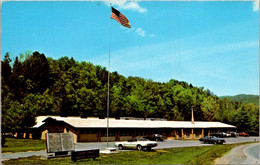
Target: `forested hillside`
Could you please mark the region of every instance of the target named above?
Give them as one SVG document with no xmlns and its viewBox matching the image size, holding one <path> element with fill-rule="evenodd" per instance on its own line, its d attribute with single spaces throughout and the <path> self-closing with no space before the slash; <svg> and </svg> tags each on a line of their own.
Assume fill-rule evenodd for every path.
<svg viewBox="0 0 260 165">
<path fill-rule="evenodd" d="M 102 118 L 106 117 L 107 94 L 107 69 L 101 66 L 96 66 L 91 63 L 85 62 L 77 62 L 73 58 L 63 57 L 57 60 L 48 57 L 35 51 L 33 54 L 24 54 L 12 61 L 7 53 L 2 63 L 2 74 L 1 78 L 2 84 L 2 88 L 1 92 L 2 96 L 2 132 L 9 132 L 22 131 L 24 128 L 32 126 L 35 122 L 35 117 L 39 115 L 51 115 L 88 117 L 93 116 Z M 172 79 L 165 83 L 156 82 L 137 77 L 124 77 L 116 72 L 110 73 L 110 117 L 140 117 L 144 118 L 153 117 L 165 118 L 169 120 L 191 120 L 191 110 L 193 106 L 195 117 L 195 121 L 218 121 L 231 124 L 236 125 L 240 131 L 245 131 L 254 134 L 258 133 L 259 124 L 258 117 L 259 113 L 258 106 L 251 104 L 244 104 L 240 102 L 233 102 L 227 98 L 221 99 L 202 87 L 195 87 L 191 84 Z"/>
<path fill-rule="evenodd" d="M 219 98 L 229 98 L 231 101 L 236 102 L 241 102 L 246 104 L 250 103 L 254 103 L 254 104 L 259 106 L 259 95 L 251 95 L 239 94 L 241 95 L 229 96 L 222 96 Z"/>
</svg>

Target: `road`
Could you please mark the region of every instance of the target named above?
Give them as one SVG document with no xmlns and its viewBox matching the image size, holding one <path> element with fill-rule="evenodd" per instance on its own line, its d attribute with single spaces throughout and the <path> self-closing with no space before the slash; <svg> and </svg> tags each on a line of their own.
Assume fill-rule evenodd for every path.
<svg viewBox="0 0 260 165">
<path fill-rule="evenodd" d="M 246 162 L 251 163 L 256 163 L 260 164 L 260 160 L 259 151 L 260 145 L 259 143 L 256 145 L 252 145 L 244 149 L 244 152 L 247 157 L 247 158 Z"/>
<path fill-rule="evenodd" d="M 229 153 L 222 157 L 215 160 L 215 164 L 222 164 L 220 165 L 227 164 L 260 164 L 259 155 L 259 147 L 260 147 L 259 143 L 255 144 L 250 144 L 239 146 L 237 147 L 232 149 Z"/>
</svg>

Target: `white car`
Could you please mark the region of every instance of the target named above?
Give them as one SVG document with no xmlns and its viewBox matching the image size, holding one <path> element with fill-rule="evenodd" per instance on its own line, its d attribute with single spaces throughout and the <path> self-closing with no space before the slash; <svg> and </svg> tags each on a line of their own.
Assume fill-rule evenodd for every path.
<svg viewBox="0 0 260 165">
<path fill-rule="evenodd" d="M 114 146 L 119 148 L 119 150 L 125 149 L 123 148 L 135 149 L 139 150 L 139 151 L 144 149 L 151 150 L 152 147 L 156 147 L 158 144 L 157 142 L 148 140 L 149 139 L 143 138 L 133 138 L 127 141 L 121 142 L 116 142 Z"/>
<path fill-rule="evenodd" d="M 226 136 L 227 137 L 231 137 L 231 133 L 226 133 L 225 137 Z"/>
</svg>

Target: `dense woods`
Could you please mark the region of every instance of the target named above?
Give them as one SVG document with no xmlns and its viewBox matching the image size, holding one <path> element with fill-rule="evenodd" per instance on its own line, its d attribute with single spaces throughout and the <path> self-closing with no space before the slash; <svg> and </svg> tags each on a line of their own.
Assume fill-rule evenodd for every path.
<svg viewBox="0 0 260 165">
<path fill-rule="evenodd" d="M 38 52 L 22 54 L 13 61 L 7 52 L 1 64 L 2 70 L 1 80 L 2 84 L 1 88 L 2 100 L 2 132 L 18 132 L 34 125 L 36 116 L 43 115 L 76 116 L 87 117 L 93 116 L 102 118 L 106 117 L 107 95 L 107 71 L 105 67 L 92 65 L 92 63 L 75 61 L 73 58 L 63 57 L 57 60 L 49 58 Z M 183 120 L 187 121 L 191 120 L 191 109 L 194 108 L 195 121 L 218 121 L 230 124 L 236 125 L 239 131 L 245 131 L 251 134 L 258 134 L 259 130 L 259 115 L 258 106 L 252 103 L 233 102 L 228 98 L 220 99 L 210 91 L 201 87 L 196 87 L 186 82 L 179 81 L 172 79 L 165 83 L 157 82 L 137 77 L 124 77 L 116 72 L 110 73 L 110 117 L 120 118 L 120 117 L 165 118 L 168 120 Z"/>
</svg>

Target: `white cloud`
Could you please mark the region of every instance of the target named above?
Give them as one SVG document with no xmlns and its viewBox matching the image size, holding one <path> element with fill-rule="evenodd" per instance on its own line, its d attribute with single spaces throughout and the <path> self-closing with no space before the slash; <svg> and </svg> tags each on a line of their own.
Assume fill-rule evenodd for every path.
<svg viewBox="0 0 260 165">
<path fill-rule="evenodd" d="M 260 1 L 259 0 L 255 0 L 253 3 L 253 11 L 256 11 L 254 12 L 259 11 L 259 5 Z"/>
<path fill-rule="evenodd" d="M 150 34 L 150 37 L 155 37 L 155 34 Z"/>
<path fill-rule="evenodd" d="M 105 4 L 109 6 L 110 6 L 110 2 L 112 6 L 116 6 L 119 10 L 122 9 L 129 10 L 138 11 L 139 13 L 143 13 L 147 12 L 147 9 L 142 7 L 137 3 L 139 2 L 134 2 L 132 1 L 128 2 L 125 0 L 114 0 L 110 1 L 106 1 Z"/>
<path fill-rule="evenodd" d="M 137 27 L 137 30 L 135 32 L 142 37 L 145 37 L 146 35 L 146 31 L 139 27 L 138 29 Z"/>
<path fill-rule="evenodd" d="M 143 8 L 136 2 L 127 2 L 129 3 L 124 3 L 126 4 L 121 7 L 124 9 L 129 9 L 137 11 L 141 13 L 147 12 L 147 9 Z"/>
<path fill-rule="evenodd" d="M 139 27 L 135 30 L 135 34 L 136 32 L 139 36 L 144 37 L 148 36 L 151 37 L 155 37 L 155 34 L 146 34 L 146 31 L 143 29 Z M 132 31 L 134 29 L 133 27 Z"/>
</svg>

